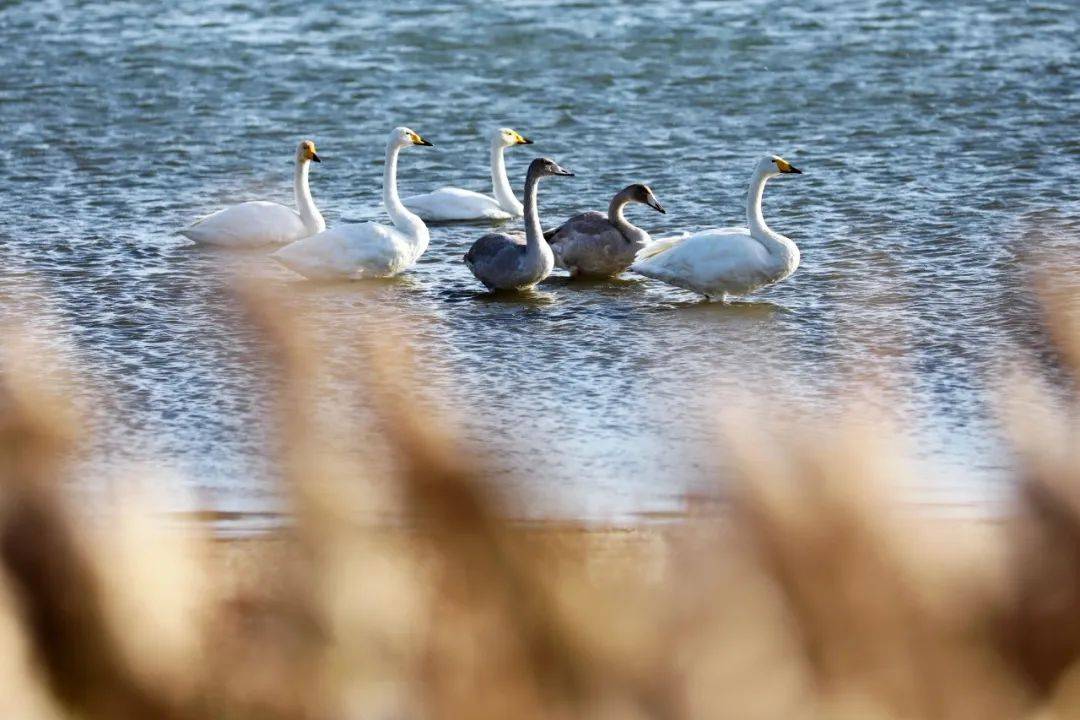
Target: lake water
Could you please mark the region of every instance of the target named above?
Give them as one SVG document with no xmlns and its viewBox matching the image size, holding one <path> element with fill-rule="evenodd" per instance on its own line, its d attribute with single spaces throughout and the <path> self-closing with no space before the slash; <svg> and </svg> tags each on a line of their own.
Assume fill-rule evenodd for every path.
<svg viewBox="0 0 1080 720">
<path fill-rule="evenodd" d="M 1080 245 L 1080 11 L 1074 2 L 890 0 L 864 3 L 709 3 L 662 0 L 634 7 L 604 2 L 398 3 L 209 1 L 72 3 L 44 0 L 0 5 L 0 178 L 6 209 L 0 229 L 0 312 L 32 319 L 34 331 L 82 375 L 98 462 L 117 466 L 152 461 L 203 504 L 242 511 L 274 505 L 273 474 L 264 462 L 268 392 L 230 287 L 236 275 L 265 278 L 314 306 L 307 322 L 328 327 L 377 325 L 392 312 L 423 324 L 423 366 L 452 397 L 465 429 L 533 497 L 531 512 L 597 519 L 670 510 L 688 480 L 702 482 L 724 463 L 710 456 L 714 410 L 736 399 L 783 396 L 822 412 L 851 378 L 878 377 L 882 406 L 911 414 L 908 440 L 927 473 L 919 491 L 926 502 L 977 506 L 998 497 L 1007 460 L 989 402 L 1006 362 L 1041 344 L 1022 260 L 1034 250 L 1072 262 Z M 513 126 L 537 142 L 506 154 L 515 187 L 534 154 L 549 155 L 578 174 L 544 182 L 539 199 L 545 226 L 584 209 L 603 209 L 612 193 L 632 181 L 649 182 L 670 212 L 633 209 L 630 216 L 655 234 L 742 223 L 749 171 L 762 152 L 778 152 L 806 172 L 769 183 L 765 217 L 803 250 L 796 275 L 742 305 L 701 304 L 695 296 L 637 276 L 578 286 L 556 276 L 525 299 L 491 299 L 459 260 L 482 228 L 438 226 L 419 265 L 395 282 L 320 285 L 299 281 L 259 252 L 222 255 L 194 248 L 174 230 L 232 201 L 267 199 L 291 204 L 291 163 L 296 141 L 310 136 L 325 160 L 312 171 L 313 192 L 330 225 L 379 217 L 383 139 L 396 124 L 410 125 L 439 147 L 406 151 L 399 176 L 403 195 L 447 184 L 487 190 L 487 132 L 496 125 Z M 344 348 L 334 362 L 350 367 Z"/>
</svg>

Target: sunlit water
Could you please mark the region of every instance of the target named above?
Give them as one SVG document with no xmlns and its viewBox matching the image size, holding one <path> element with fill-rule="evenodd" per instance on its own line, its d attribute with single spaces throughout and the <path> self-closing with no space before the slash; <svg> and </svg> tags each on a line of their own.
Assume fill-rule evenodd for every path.
<svg viewBox="0 0 1080 720">
<path fill-rule="evenodd" d="M 1022 261 L 1033 249 L 1067 258 L 1080 247 L 1079 14 L 1074 3 L 888 1 L 868 3 L 704 3 L 658 0 L 635 9 L 604 2 L 431 4 L 203 2 L 115 3 L 16 2 L 0 8 L 0 172 L 5 208 L 0 233 L 0 311 L 27 317 L 82 374 L 99 462 L 118 465 L 152 460 L 207 505 L 242 510 L 273 506 L 273 473 L 266 465 L 269 388 L 252 334 L 237 328 L 240 311 L 230 288 L 235 275 L 269 278 L 315 306 L 308 321 L 326 327 L 377 324 L 404 315 L 428 341 L 420 359 L 433 387 L 449 394 L 470 438 L 533 499 L 529 512 L 595 519 L 671 510 L 686 482 L 710 480 L 724 461 L 713 449 L 716 408 L 758 397 L 794 398 L 829 422 L 829 402 L 855 377 L 882 380 L 881 406 L 919 419 L 901 424 L 925 473 L 920 499 L 965 505 L 994 502 L 1007 461 L 988 395 L 1019 350 L 1042 347 Z M 631 217 L 655 233 L 743 223 L 747 175 L 761 152 L 781 152 L 806 174 L 772 181 L 766 192 L 766 218 L 801 246 L 802 266 L 790 280 L 739 305 L 701 304 L 695 296 L 639 277 L 579 285 L 554 276 L 529 298 L 487 297 L 459 260 L 481 227 L 437 226 L 421 264 L 395 282 L 318 285 L 299 281 L 259 252 L 219 255 L 193 247 L 174 230 L 225 204 L 253 198 L 291 203 L 291 157 L 298 138 L 313 137 L 325 161 L 312 169 L 312 189 L 330 224 L 378 217 L 383 138 L 397 124 L 409 124 L 439 146 L 407 151 L 400 164 L 403 195 L 450 184 L 488 188 L 486 133 L 507 124 L 536 139 L 536 145 L 507 152 L 514 185 L 535 153 L 549 155 L 578 173 L 544 182 L 540 203 L 545 226 L 576 211 L 604 208 L 612 193 L 633 180 L 650 182 L 670 214 L 635 208 Z M 335 365 L 365 372 L 344 348 Z"/>
</svg>

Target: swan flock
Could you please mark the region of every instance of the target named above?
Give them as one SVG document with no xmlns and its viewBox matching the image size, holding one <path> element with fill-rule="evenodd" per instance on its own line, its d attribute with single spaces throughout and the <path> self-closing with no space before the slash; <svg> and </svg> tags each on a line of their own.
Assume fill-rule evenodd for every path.
<svg viewBox="0 0 1080 720">
<path fill-rule="evenodd" d="M 450 186 L 401 199 L 397 186 L 398 158 L 403 149 L 433 144 L 408 127 L 396 127 L 386 141 L 382 201 L 391 224 L 372 222 L 339 225 L 328 229 L 308 187 L 310 165 L 322 162 L 312 141 L 303 139 L 296 149 L 293 184 L 296 209 L 265 201 L 249 201 L 222 209 L 178 232 L 198 244 L 243 249 L 271 245 L 281 246 L 270 256 L 294 273 L 313 280 L 356 280 L 393 277 L 414 265 L 427 248 L 431 237 L 427 222 L 503 222 L 523 217 L 524 236 L 490 232 L 477 239 L 464 256 L 464 263 L 480 283 L 492 291 L 528 291 L 560 267 L 573 277 L 611 278 L 628 271 L 703 295 L 707 300 L 746 295 L 786 279 L 798 268 L 801 254 L 795 242 L 770 228 L 763 219 L 762 200 L 766 183 L 774 177 L 803 172 L 778 155 L 765 155 L 754 165 L 746 200 L 746 226 L 701 230 L 655 239 L 624 216 L 629 205 L 639 203 L 665 215 L 667 211 L 650 186 L 635 182 L 614 194 L 605 213 L 586 210 L 548 231 L 542 230 L 538 200 L 539 181 L 548 177 L 574 177 L 574 173 L 547 157 L 533 159 L 525 177 L 523 202 L 514 193 L 505 167 L 504 150 L 534 142 L 511 128 L 497 128 L 489 135 L 492 196 Z"/>
</svg>

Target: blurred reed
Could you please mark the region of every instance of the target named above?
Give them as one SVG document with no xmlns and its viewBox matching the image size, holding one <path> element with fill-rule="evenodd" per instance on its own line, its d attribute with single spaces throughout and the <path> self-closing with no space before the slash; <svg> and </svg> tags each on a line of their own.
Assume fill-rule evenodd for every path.
<svg viewBox="0 0 1080 720">
<path fill-rule="evenodd" d="M 501 487 L 455 438 L 453 417 L 408 391 L 420 370 L 408 360 L 407 338 L 367 339 L 362 388 L 377 408 L 387 462 L 372 467 L 318 428 L 344 419 L 322 417 L 315 398 L 320 356 L 316 341 L 279 315 L 259 288 L 245 290 L 251 325 L 263 338 L 274 370 L 281 442 L 272 448 L 283 471 L 291 521 L 268 537 L 223 541 L 202 525 L 178 527 L 149 512 L 137 493 L 118 495 L 106 522 L 95 522 L 69 499 L 79 424 L 74 409 L 37 380 L 29 354 L 7 344 L 0 385 L 0 717 L 109 719 L 522 718 L 1063 718 L 1080 716 L 1080 397 L 1080 327 L 1075 296 L 1044 287 L 1045 322 L 1072 385 L 1070 399 L 1021 370 L 1000 404 L 1017 456 L 1016 502 L 1002 521 L 930 518 L 899 501 L 893 491 L 909 470 L 891 445 L 886 422 L 856 411 L 828 430 L 766 420 L 768 407 L 743 407 L 717 424 L 735 474 L 720 506 L 694 506 L 678 521 L 630 529 L 513 523 Z M 393 506 L 397 521 L 358 521 L 357 509 Z"/>
</svg>

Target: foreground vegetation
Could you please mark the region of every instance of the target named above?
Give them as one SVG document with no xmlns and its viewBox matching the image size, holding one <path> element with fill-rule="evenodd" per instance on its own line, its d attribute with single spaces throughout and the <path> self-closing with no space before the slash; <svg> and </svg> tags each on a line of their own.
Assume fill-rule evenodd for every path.
<svg viewBox="0 0 1080 720">
<path fill-rule="evenodd" d="M 1001 406 L 1018 456 L 1015 501 L 1001 521 L 960 521 L 918 513 L 892 495 L 905 473 L 881 421 L 852 411 L 847 422 L 826 431 L 766 419 L 765 408 L 747 408 L 717 424 L 736 473 L 720 504 L 690 504 L 684 519 L 623 530 L 506 521 L 506 499 L 441 422 L 406 397 L 401 358 L 371 358 L 371 388 L 392 462 L 373 479 L 370 465 L 320 438 L 310 378 L 319 355 L 297 329 L 272 320 L 256 297 L 250 314 L 280 373 L 280 459 L 292 521 L 271 537 L 221 542 L 203 528 L 165 523 L 128 494 L 91 513 L 68 500 L 79 425 L 71 408 L 39 384 L 26 356 L 8 347 L 0 392 L 0 717 L 129 719 L 472 718 L 1066 718 L 1080 715 L 1080 478 L 1077 404 L 1020 372 Z M 1046 293 L 1047 326 L 1071 388 L 1080 378 L 1080 330 L 1074 298 Z M 376 491 L 401 521 L 373 523 L 358 519 Z"/>
</svg>

